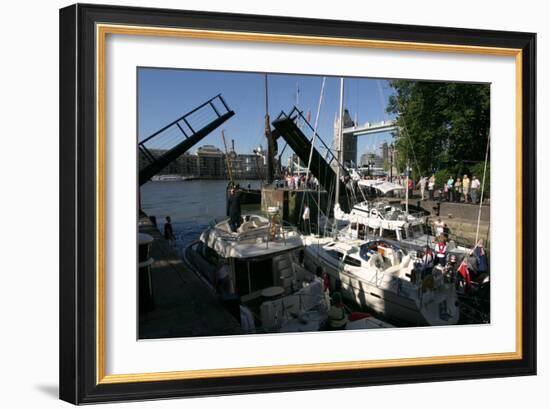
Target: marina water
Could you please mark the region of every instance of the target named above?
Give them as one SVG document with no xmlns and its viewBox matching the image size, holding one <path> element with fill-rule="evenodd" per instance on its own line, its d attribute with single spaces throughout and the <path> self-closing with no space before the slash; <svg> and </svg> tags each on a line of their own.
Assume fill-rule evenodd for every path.
<svg viewBox="0 0 550 409">
<path fill-rule="evenodd" d="M 176 240 L 172 243 L 181 257 L 186 247 L 191 243 L 199 239 L 200 235 L 212 222 L 223 220 L 226 216 L 226 203 L 225 194 L 228 180 L 191 180 L 185 181 L 149 182 L 141 186 L 141 202 L 143 211 L 148 215 L 156 217 L 158 227 L 162 234 L 166 216 L 170 216 Z M 252 181 L 235 181 L 244 187 L 260 188 L 260 181 L 254 180 Z M 259 206 L 243 205 L 242 209 L 243 213 L 259 213 Z"/>
</svg>

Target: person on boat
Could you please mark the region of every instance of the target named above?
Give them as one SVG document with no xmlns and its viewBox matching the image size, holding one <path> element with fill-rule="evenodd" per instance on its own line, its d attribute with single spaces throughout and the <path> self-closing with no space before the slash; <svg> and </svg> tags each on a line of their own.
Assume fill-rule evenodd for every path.
<svg viewBox="0 0 550 409">
<path fill-rule="evenodd" d="M 229 213 L 230 219 L 229 224 L 232 232 L 236 232 L 239 227 L 241 223 L 241 197 L 238 183 L 236 186 L 231 188 L 229 209 Z"/>
<path fill-rule="evenodd" d="M 343 304 L 341 295 L 338 291 L 332 294 L 332 304 L 329 310 L 328 319 L 328 330 L 340 330 L 345 329 L 348 321 L 346 312 Z"/>
<path fill-rule="evenodd" d="M 463 177 L 462 182 L 462 187 L 464 199 L 464 202 L 467 203 L 469 202 L 470 186 L 470 180 L 467 175 L 466 173 Z"/>
<path fill-rule="evenodd" d="M 457 278 L 456 285 L 457 290 L 461 287 L 464 287 L 464 292 L 467 293 L 470 291 L 471 283 L 470 271 L 468 267 L 468 258 L 466 255 L 463 259 L 457 270 L 458 273 L 456 277 Z"/>
<path fill-rule="evenodd" d="M 434 199 L 434 193 L 436 181 L 435 174 L 432 174 L 430 178 L 429 179 L 428 184 L 429 200 L 433 201 Z"/>
<path fill-rule="evenodd" d="M 425 201 L 425 191 L 427 183 L 427 179 L 425 176 L 421 176 L 420 180 L 419 180 L 418 184 L 420 187 L 421 196 L 421 200 Z"/>
<path fill-rule="evenodd" d="M 479 276 L 482 274 L 487 274 L 488 270 L 488 262 L 486 252 L 484 248 L 484 243 L 483 239 L 480 239 L 473 252 L 477 262 L 477 275 Z"/>
<path fill-rule="evenodd" d="M 434 264 L 434 256 L 432 250 L 428 245 L 424 249 L 421 259 L 421 264 L 420 268 L 421 278 L 422 279 L 426 276 L 432 273 L 432 271 Z"/>
<path fill-rule="evenodd" d="M 303 230 L 306 235 L 310 235 L 311 233 L 310 211 L 309 207 L 306 203 L 304 206 L 304 210 L 302 215 L 303 229 Z"/>
<path fill-rule="evenodd" d="M 446 265 L 448 248 L 446 242 L 445 238 L 442 233 L 438 237 L 437 244 L 436 242 L 435 249 L 436 254 L 435 261 L 435 265 L 440 264 L 438 265 L 444 266 Z"/>
<path fill-rule="evenodd" d="M 330 282 L 328 274 L 321 266 L 317 266 L 316 269 L 315 274 L 323 283 L 323 288 L 324 292 L 330 292 Z"/>
<path fill-rule="evenodd" d="M 175 235 L 174 235 L 172 226 L 171 222 L 171 218 L 170 216 L 166 216 L 165 220 L 164 229 L 164 238 L 167 240 L 175 240 Z"/>
<path fill-rule="evenodd" d="M 452 283 L 456 282 L 457 270 L 458 268 L 457 259 L 456 255 L 452 254 L 451 256 L 450 254 L 449 260 L 446 265 L 444 269 L 444 273 L 447 281 L 451 283 Z"/>
</svg>

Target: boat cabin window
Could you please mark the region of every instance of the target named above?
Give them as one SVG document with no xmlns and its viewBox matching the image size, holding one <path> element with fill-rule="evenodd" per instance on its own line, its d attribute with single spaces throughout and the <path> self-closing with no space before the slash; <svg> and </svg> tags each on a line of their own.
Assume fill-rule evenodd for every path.
<svg viewBox="0 0 550 409">
<path fill-rule="evenodd" d="M 240 297 L 263 289 L 275 285 L 272 264 L 273 264 L 271 259 L 250 260 L 240 260 L 236 259 L 234 264 L 235 268 L 235 283 L 236 291 Z"/>
</svg>

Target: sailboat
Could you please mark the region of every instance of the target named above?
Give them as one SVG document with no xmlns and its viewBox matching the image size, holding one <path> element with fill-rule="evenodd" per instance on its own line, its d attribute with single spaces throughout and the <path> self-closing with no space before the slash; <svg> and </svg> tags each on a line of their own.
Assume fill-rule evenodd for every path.
<svg viewBox="0 0 550 409">
<path fill-rule="evenodd" d="M 457 295 L 454 285 L 445 281 L 443 275 L 434 269 L 434 274 L 425 277 L 421 274 L 419 262 L 415 251 L 407 252 L 400 247 L 398 243 L 383 239 L 353 238 L 342 236 L 335 227 L 333 237 L 322 237 L 308 236 L 304 237 L 305 251 L 304 264 L 311 272 L 320 267 L 327 272 L 332 288 L 340 291 L 343 297 L 363 307 L 369 308 L 389 319 L 401 323 L 417 325 L 452 325 L 459 321 L 460 313 Z M 340 121 L 340 145 L 337 152 L 340 163 L 343 142 L 342 133 L 342 121 Z M 343 79 L 341 79 L 340 106 L 340 119 L 343 112 Z M 339 188 L 336 189 L 335 203 L 338 204 Z M 408 217 L 401 222 L 408 223 Z M 339 178 L 339 166 L 336 172 Z M 349 223 L 350 228 L 355 223 Z"/>
</svg>

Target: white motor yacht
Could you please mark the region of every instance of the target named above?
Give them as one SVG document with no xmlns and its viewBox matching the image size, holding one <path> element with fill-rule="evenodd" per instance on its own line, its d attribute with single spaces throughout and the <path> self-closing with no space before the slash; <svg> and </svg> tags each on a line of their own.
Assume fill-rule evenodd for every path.
<svg viewBox="0 0 550 409">
<path fill-rule="evenodd" d="M 244 215 L 242 223 L 236 231 L 232 231 L 228 220 L 217 223 L 203 232 L 199 240 L 188 247 L 185 253 L 185 262 L 196 272 L 200 274 L 211 288 L 224 296 L 232 296 L 240 301 L 241 321 L 246 332 L 285 332 L 318 330 L 326 317 L 327 307 L 323 290 L 322 281 L 300 266 L 300 261 L 303 257 L 303 242 L 300 234 L 292 226 L 284 226 L 278 222 L 278 216 L 274 211 L 270 218 L 257 215 Z M 229 285 L 219 288 L 221 268 L 225 269 L 224 279 L 229 281 Z"/>
</svg>

